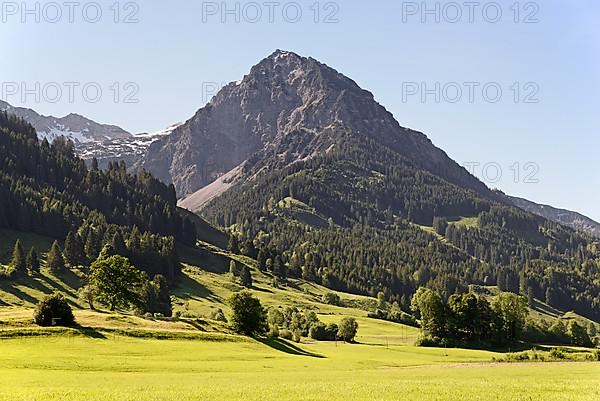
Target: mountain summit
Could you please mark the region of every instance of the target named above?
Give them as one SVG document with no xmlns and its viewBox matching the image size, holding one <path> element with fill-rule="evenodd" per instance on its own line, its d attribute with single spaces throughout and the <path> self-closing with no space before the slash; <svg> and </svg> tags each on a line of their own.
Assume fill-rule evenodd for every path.
<svg viewBox="0 0 600 401">
<path fill-rule="evenodd" d="M 468 188 L 487 196 L 492 196 L 486 187 L 452 160 L 421 133 L 402 127 L 387 110 L 376 101 L 370 92 L 359 87 L 354 81 L 328 66 L 312 58 L 302 57 L 292 52 L 277 50 L 252 68 L 241 81 L 228 84 L 204 107 L 170 136 L 153 143 L 141 165 L 167 182 L 173 182 L 180 196 L 188 195 L 204 187 L 247 162 L 272 157 L 288 165 L 295 162 L 325 155 L 353 143 L 373 143 L 428 171 L 443 175 L 448 181 Z"/>
</svg>

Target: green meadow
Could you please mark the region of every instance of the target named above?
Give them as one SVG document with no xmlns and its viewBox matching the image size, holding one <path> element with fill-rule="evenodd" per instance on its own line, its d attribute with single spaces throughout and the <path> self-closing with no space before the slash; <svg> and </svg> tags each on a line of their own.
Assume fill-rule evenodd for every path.
<svg viewBox="0 0 600 401">
<path fill-rule="evenodd" d="M 100 401 L 169 400 L 345 400 L 490 400 L 591 401 L 600 399 L 600 363 L 490 363 L 494 354 L 489 352 L 452 349 L 419 348 L 409 345 L 310 343 L 293 344 L 280 340 L 254 340 L 242 338 L 171 340 L 143 339 L 107 334 L 102 339 L 64 334 L 47 337 L 13 338 L 0 340 L 0 400 L 96 400 Z"/>
</svg>

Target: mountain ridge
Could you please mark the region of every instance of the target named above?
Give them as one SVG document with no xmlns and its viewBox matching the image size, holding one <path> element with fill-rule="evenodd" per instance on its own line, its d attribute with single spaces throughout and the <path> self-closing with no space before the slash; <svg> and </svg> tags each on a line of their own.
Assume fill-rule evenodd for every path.
<svg viewBox="0 0 600 401">
<path fill-rule="evenodd" d="M 76 113 L 71 113 L 63 117 L 47 116 L 42 115 L 30 108 L 19 107 L 15 107 L 6 102 L 0 100 L 0 111 L 7 111 L 19 117 L 24 119 L 34 127 L 40 139 L 46 138 L 50 143 L 61 135 L 72 140 L 77 144 L 103 141 L 122 138 L 130 138 L 132 134 L 115 125 L 105 124 L 98 123 L 86 117 Z"/>
<path fill-rule="evenodd" d="M 182 123 L 177 123 L 159 131 L 148 133 L 133 134 L 115 125 L 98 123 L 82 115 L 75 113 L 70 113 L 63 117 L 45 116 L 30 108 L 15 107 L 6 102 L 0 100 L 0 111 L 6 111 L 23 119 L 29 123 L 35 128 L 40 140 L 45 138 L 51 143 L 59 137 L 64 137 L 73 141 L 77 155 L 88 161 L 97 159 L 101 168 L 105 168 L 111 161 L 124 161 L 127 166 L 133 166 L 145 153 L 150 144 L 160 138 L 171 134 Z"/>
<path fill-rule="evenodd" d="M 550 205 L 537 203 L 527 199 L 507 195 L 507 198 L 516 206 L 526 211 L 543 217 L 572 228 L 576 230 L 586 232 L 591 234 L 600 239 L 600 223 L 578 212 L 566 209 L 558 208 Z"/>
</svg>

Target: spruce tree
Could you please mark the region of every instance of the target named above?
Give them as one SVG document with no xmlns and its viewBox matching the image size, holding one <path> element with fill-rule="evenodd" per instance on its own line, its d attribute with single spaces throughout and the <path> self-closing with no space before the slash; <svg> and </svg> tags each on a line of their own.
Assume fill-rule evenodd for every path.
<svg viewBox="0 0 600 401">
<path fill-rule="evenodd" d="M 25 255 L 20 239 L 17 239 L 13 250 L 11 263 L 10 264 L 11 269 L 14 274 L 25 275 L 27 271 Z"/>
<path fill-rule="evenodd" d="M 232 233 L 231 233 L 229 238 L 228 245 L 228 250 L 233 253 L 235 254 L 239 254 L 240 252 L 239 248 L 238 241 L 237 237 Z"/>
<path fill-rule="evenodd" d="M 58 241 L 54 241 L 50 250 L 47 257 L 46 264 L 47 268 L 53 273 L 57 273 L 62 272 L 65 268 L 65 264 L 64 260 Z"/>
<path fill-rule="evenodd" d="M 106 243 L 108 244 L 105 244 L 100 253 L 98 257 L 98 259 L 107 259 L 112 256 L 114 256 L 118 254 L 115 250 L 115 249 L 111 243 Z"/>
<path fill-rule="evenodd" d="M 235 279 L 239 274 L 239 268 L 236 261 L 232 260 L 230 261 L 229 272 L 230 274 L 232 279 Z"/>
<path fill-rule="evenodd" d="M 64 249 L 63 253 L 65 261 L 71 266 L 75 266 L 79 265 L 83 263 L 84 255 L 83 247 L 82 242 L 78 234 L 71 231 L 68 234 L 64 244 Z"/>
<path fill-rule="evenodd" d="M 40 269 L 40 264 L 37 253 L 34 247 L 32 246 L 27 256 L 26 262 L 28 271 L 31 273 L 39 273 Z"/>
<path fill-rule="evenodd" d="M 100 237 L 99 233 L 92 229 L 90 229 L 87 237 L 84 250 L 85 250 L 85 253 L 89 260 L 95 260 L 98 256 L 101 250 L 102 244 L 102 240 Z"/>
<path fill-rule="evenodd" d="M 247 288 L 251 288 L 253 282 L 250 270 L 245 264 L 242 268 L 240 275 L 240 281 L 242 285 L 243 286 Z"/>
<path fill-rule="evenodd" d="M 267 270 L 266 262 L 268 258 L 268 256 L 264 248 L 261 248 L 259 252 L 257 257 L 257 261 L 259 265 L 259 270 L 263 272 Z"/>
<path fill-rule="evenodd" d="M 112 247 L 114 250 L 115 254 L 123 256 L 127 256 L 127 249 L 122 235 L 120 231 L 116 231 L 112 237 L 111 242 Z"/>
</svg>

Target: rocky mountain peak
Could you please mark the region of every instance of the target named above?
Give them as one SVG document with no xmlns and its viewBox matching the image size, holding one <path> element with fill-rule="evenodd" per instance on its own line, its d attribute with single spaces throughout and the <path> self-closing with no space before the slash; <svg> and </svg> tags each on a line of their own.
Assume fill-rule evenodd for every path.
<svg viewBox="0 0 600 401">
<path fill-rule="evenodd" d="M 179 195 L 185 196 L 213 182 L 251 158 L 257 160 L 274 156 L 279 160 L 289 164 L 302 160 L 306 160 L 340 147 L 351 141 L 363 143 L 374 141 L 426 169 L 444 168 L 452 180 L 468 180 L 468 186 L 481 191 L 488 191 L 483 184 L 471 177 L 430 142 L 423 134 L 401 127 L 392 114 L 374 100 L 372 93 L 359 87 L 356 82 L 330 67 L 312 58 L 303 57 L 289 51 L 277 50 L 254 66 L 241 81 L 229 84 L 216 94 L 210 102 L 170 136 L 157 141 L 151 145 L 141 165 L 163 180 L 174 183 Z"/>
</svg>

